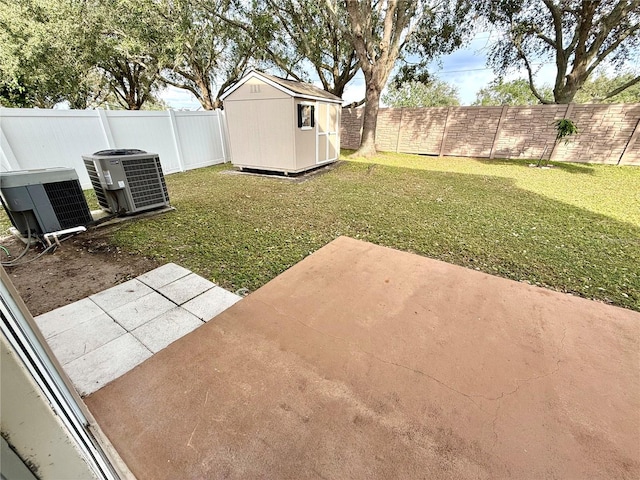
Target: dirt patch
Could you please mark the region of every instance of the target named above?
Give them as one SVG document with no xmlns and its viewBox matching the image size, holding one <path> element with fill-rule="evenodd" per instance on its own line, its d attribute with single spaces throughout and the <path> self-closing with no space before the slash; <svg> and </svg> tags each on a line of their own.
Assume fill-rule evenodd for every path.
<svg viewBox="0 0 640 480">
<path fill-rule="evenodd" d="M 64 241 L 53 253 L 45 254 L 36 260 L 26 264 L 14 267 L 4 267 L 33 316 L 41 314 L 71 303 L 140 275 L 161 265 L 161 263 L 136 254 L 129 254 L 111 245 L 107 240 L 108 230 L 93 230 Z M 23 244 L 12 236 L 0 241 L 9 251 L 16 255 L 22 250 Z M 26 254 L 26 260 L 33 257 L 43 249 L 39 245 Z M 2 261 L 8 258 L 2 253 Z"/>
</svg>

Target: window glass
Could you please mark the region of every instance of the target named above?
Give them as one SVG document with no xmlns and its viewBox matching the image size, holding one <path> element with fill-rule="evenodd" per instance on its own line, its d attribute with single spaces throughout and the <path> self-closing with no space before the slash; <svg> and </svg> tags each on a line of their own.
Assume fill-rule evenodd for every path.
<svg viewBox="0 0 640 480">
<path fill-rule="evenodd" d="M 315 109 L 314 105 L 303 104 L 298 104 L 298 128 L 313 128 L 315 125 L 314 113 Z"/>
</svg>

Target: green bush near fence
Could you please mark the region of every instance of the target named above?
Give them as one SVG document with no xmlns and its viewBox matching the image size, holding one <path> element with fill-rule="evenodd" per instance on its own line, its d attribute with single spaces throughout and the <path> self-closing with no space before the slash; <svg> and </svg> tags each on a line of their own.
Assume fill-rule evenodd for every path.
<svg viewBox="0 0 640 480">
<path fill-rule="evenodd" d="M 416 253 L 496 275 L 608 302 L 640 311 L 640 199 L 637 187 L 640 183 L 640 168 L 597 165 L 558 164 L 548 171 L 529 167 L 527 161 L 438 158 L 397 154 L 381 154 L 373 159 L 344 161 L 328 172 L 299 183 L 288 179 L 230 174 L 228 164 L 167 176 L 167 183 L 175 212 L 122 225 L 110 232 L 110 241 L 128 251 L 180 264 L 232 290 L 247 288 L 253 291 L 341 234 Z"/>
</svg>

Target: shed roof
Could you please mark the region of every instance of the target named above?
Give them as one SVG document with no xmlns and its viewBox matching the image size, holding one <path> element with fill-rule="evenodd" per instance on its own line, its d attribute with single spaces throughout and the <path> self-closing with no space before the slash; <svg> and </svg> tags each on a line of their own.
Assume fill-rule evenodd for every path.
<svg viewBox="0 0 640 480">
<path fill-rule="evenodd" d="M 328 92 L 311 84 L 297 81 L 284 79 L 276 76 L 270 75 L 256 70 L 252 70 L 237 82 L 226 92 L 221 97 L 222 101 L 234 92 L 238 88 L 252 78 L 257 78 L 274 87 L 294 97 L 316 100 L 321 100 L 336 103 L 342 103 L 343 100 L 339 97 Z"/>
</svg>

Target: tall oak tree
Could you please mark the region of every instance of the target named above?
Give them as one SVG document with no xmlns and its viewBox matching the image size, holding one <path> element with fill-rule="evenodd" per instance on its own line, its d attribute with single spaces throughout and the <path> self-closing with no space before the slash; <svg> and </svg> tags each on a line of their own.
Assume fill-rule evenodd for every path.
<svg viewBox="0 0 640 480">
<path fill-rule="evenodd" d="M 636 67 L 639 59 L 638 49 L 640 45 L 640 0 L 478 0 L 475 6 L 502 35 L 490 53 L 490 63 L 500 75 L 516 65 L 524 66 L 527 72 L 529 85 L 532 92 L 541 103 L 570 103 L 596 69 L 608 63 L 619 66 L 635 58 Z M 553 88 L 553 99 L 544 95 L 534 81 L 536 65 L 548 61 L 553 62 L 557 68 Z M 603 100 L 614 96 L 640 82 L 640 76 L 637 71 L 628 81 L 606 93 Z"/>
<path fill-rule="evenodd" d="M 375 139 L 376 129 L 381 93 L 396 63 L 407 55 L 413 55 L 423 60 L 430 59 L 440 54 L 447 53 L 459 46 L 471 25 L 463 20 L 468 10 L 468 2 L 457 0 L 344 0 L 348 21 L 344 33 L 351 42 L 356 52 L 365 80 L 365 103 L 361 144 L 355 156 L 370 156 L 376 154 Z M 327 7 L 337 17 L 338 13 L 336 1 L 326 0 Z"/>
</svg>

